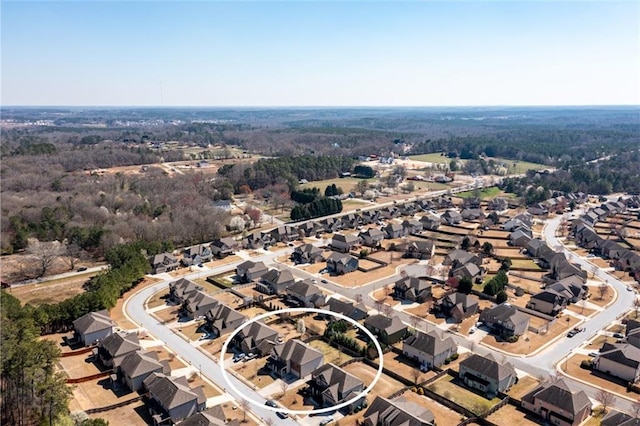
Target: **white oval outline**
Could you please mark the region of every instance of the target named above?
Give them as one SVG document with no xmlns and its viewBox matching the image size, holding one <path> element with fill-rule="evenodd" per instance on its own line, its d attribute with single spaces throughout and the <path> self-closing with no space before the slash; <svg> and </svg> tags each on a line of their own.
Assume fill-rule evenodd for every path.
<svg viewBox="0 0 640 426">
<path fill-rule="evenodd" d="M 223 345 L 221 350 L 219 363 L 223 378 L 230 388 L 249 402 L 253 404 L 274 412 L 286 413 L 290 415 L 300 415 L 317 414 L 329 412 L 340 409 L 354 402 L 360 398 L 367 395 L 372 389 L 380 378 L 383 371 L 383 354 L 382 349 L 376 337 L 365 327 L 353 319 L 342 314 L 327 310 L 314 308 L 287 308 L 260 314 L 238 327 L 227 339 Z M 375 346 L 378 352 L 380 362 L 377 372 L 371 384 L 360 393 L 349 400 L 339 404 L 330 407 L 312 410 L 293 410 L 286 408 L 268 406 L 249 398 L 232 383 L 227 375 L 224 357 L 231 341 L 236 334 L 252 323 L 268 317 L 285 313 L 293 313 L 296 312 L 312 312 L 334 316 L 347 321 L 362 329 L 371 339 Z M 256 393 L 259 390 L 255 389 Z"/>
</svg>

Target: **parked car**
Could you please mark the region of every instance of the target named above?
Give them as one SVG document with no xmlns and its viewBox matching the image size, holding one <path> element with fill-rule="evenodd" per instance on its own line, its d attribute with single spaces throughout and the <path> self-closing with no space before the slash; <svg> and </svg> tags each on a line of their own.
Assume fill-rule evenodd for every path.
<svg viewBox="0 0 640 426">
<path fill-rule="evenodd" d="M 247 357 L 244 357 L 243 362 L 246 362 L 257 357 L 257 354 L 253 353 L 250 353 L 245 356 Z"/>
<path fill-rule="evenodd" d="M 277 405 L 275 401 L 271 400 L 267 400 L 265 403 L 265 405 L 272 407 L 277 407 Z"/>
<path fill-rule="evenodd" d="M 620 333 L 613 333 L 613 337 L 616 338 L 624 338 L 624 335 Z"/>
<path fill-rule="evenodd" d="M 281 418 L 284 419 L 289 417 L 288 413 L 282 412 L 277 412 L 276 415 Z"/>
<path fill-rule="evenodd" d="M 242 359 L 246 357 L 246 354 L 244 353 L 238 353 L 240 354 L 236 354 L 233 359 L 233 362 L 238 362 L 242 360 Z"/>
<path fill-rule="evenodd" d="M 472 334 L 476 332 L 477 330 L 477 328 L 475 327 L 471 327 L 469 330 L 469 334 Z"/>
<path fill-rule="evenodd" d="M 79 272 L 87 271 L 88 268 L 86 267 L 81 267 L 76 270 Z"/>
<path fill-rule="evenodd" d="M 324 426 L 330 423 L 334 420 L 332 416 L 330 416 L 322 420 L 319 424 L 320 426 Z"/>
<path fill-rule="evenodd" d="M 595 357 L 599 355 L 599 353 L 597 352 L 590 352 L 588 355 L 592 357 Z"/>
<path fill-rule="evenodd" d="M 577 334 L 578 333 L 574 330 L 571 330 L 567 335 L 567 337 L 571 338 Z"/>
<path fill-rule="evenodd" d="M 630 286 L 628 286 L 626 287 L 627 291 L 633 291 L 633 288 Z"/>
</svg>

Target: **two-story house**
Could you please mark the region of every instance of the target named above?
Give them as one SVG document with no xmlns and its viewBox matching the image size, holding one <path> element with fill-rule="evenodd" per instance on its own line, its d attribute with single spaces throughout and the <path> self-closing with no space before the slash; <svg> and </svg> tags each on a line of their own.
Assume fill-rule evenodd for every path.
<svg viewBox="0 0 640 426">
<path fill-rule="evenodd" d="M 245 282 L 258 281 L 262 276 L 268 272 L 268 268 L 264 262 L 255 262 L 248 260 L 238 265 L 236 269 L 236 274 L 240 282 Z"/>
<path fill-rule="evenodd" d="M 292 273 L 289 269 L 277 270 L 279 269 L 271 269 L 261 277 L 260 281 L 256 285 L 256 290 L 260 291 L 267 294 L 272 294 L 281 295 L 285 294 L 287 288 L 294 284 L 295 280 Z"/>
<path fill-rule="evenodd" d="M 86 346 L 91 345 L 107 337 L 112 334 L 116 323 L 111 319 L 107 310 L 102 310 L 100 311 L 90 312 L 73 321 L 73 326 L 75 331 L 74 338 Z"/>
<path fill-rule="evenodd" d="M 402 350 L 403 354 L 408 358 L 416 361 L 422 366 L 426 368 L 439 367 L 444 364 L 445 360 L 457 352 L 457 346 L 451 337 L 443 338 L 435 329 L 426 333 L 418 331 L 413 335 L 404 340 Z"/>
<path fill-rule="evenodd" d="M 327 268 L 329 272 L 335 274 L 340 275 L 352 272 L 358 269 L 359 262 L 357 257 L 347 254 L 342 253 L 334 252 L 327 259 Z"/>
<path fill-rule="evenodd" d="M 278 332 L 274 329 L 261 322 L 257 321 L 241 329 L 233 338 L 233 342 L 237 348 L 246 353 L 255 353 L 259 356 L 265 356 L 269 354 L 272 348 L 276 345 L 279 336 Z"/>
<path fill-rule="evenodd" d="M 407 400 L 403 397 L 398 397 L 391 400 L 378 395 L 370 405 L 364 414 L 363 426 L 435 426 L 435 418 L 433 414 L 429 409 L 418 404 Z"/>
<path fill-rule="evenodd" d="M 317 262 L 321 262 L 325 261 L 322 249 L 311 244 L 305 244 L 295 248 L 291 256 L 292 260 L 297 264 L 313 264 Z"/>
<path fill-rule="evenodd" d="M 160 373 L 151 373 L 143 382 L 150 399 L 156 403 L 152 407 L 152 417 L 155 424 L 164 424 L 168 421 L 174 424 L 196 413 L 205 409 L 206 399 L 202 386 L 191 389 L 186 377 L 173 378 Z"/>
<path fill-rule="evenodd" d="M 432 298 L 432 283 L 423 278 L 404 276 L 395 282 L 394 291 L 394 297 L 401 299 L 409 300 L 413 302 L 422 303 Z"/>
<path fill-rule="evenodd" d="M 360 394 L 364 389 L 364 384 L 361 379 L 347 372 L 334 364 L 329 363 L 322 366 L 312 372 L 312 378 L 310 382 L 313 395 L 320 400 L 323 407 L 330 407 L 351 400 Z M 361 405 L 365 397 L 363 396 L 342 409 L 345 411 L 350 411 L 356 406 Z"/>
<path fill-rule="evenodd" d="M 267 364 L 269 369 L 282 377 L 286 375 L 293 375 L 298 379 L 306 377 L 323 365 L 324 361 L 324 353 L 297 339 L 290 339 L 283 344 L 275 346 L 271 351 Z"/>
<path fill-rule="evenodd" d="M 495 334 L 506 337 L 513 336 L 520 336 L 529 328 L 529 316 L 517 309 L 518 308 L 505 302 L 491 308 L 487 308 L 482 311 L 480 315 L 479 320 L 485 323 Z"/>
<path fill-rule="evenodd" d="M 403 339 L 407 333 L 407 327 L 398 316 L 389 317 L 382 315 L 374 315 L 367 318 L 364 323 L 365 327 L 370 331 L 383 343 L 387 345 L 393 344 Z"/>
<path fill-rule="evenodd" d="M 543 384 L 522 398 L 521 405 L 523 409 L 533 413 L 540 418 L 546 423 L 561 426 L 576 426 L 584 422 L 591 414 L 592 404 L 587 394 L 583 390 L 576 391 L 571 389 L 564 380 L 560 379 L 553 382 Z"/>
<path fill-rule="evenodd" d="M 385 235 L 383 232 L 375 228 L 371 228 L 365 231 L 359 233 L 359 237 L 363 245 L 369 247 L 375 248 L 379 247 Z"/>
<path fill-rule="evenodd" d="M 459 371 L 459 377 L 466 386 L 477 389 L 491 398 L 500 392 L 506 392 L 513 384 L 517 383 L 517 376 L 514 368 L 509 362 L 499 363 L 491 354 L 484 356 L 474 354 L 460 362 Z"/>
<path fill-rule="evenodd" d="M 247 317 L 241 313 L 237 311 L 225 304 L 221 303 L 206 312 L 205 316 L 207 321 L 207 328 L 217 337 L 223 336 L 234 331 L 235 330 L 246 321 Z"/>
</svg>

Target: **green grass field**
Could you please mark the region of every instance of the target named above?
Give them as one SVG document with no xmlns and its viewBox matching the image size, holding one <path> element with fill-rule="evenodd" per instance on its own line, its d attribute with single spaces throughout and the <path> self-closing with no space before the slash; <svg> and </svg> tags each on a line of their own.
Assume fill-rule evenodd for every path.
<svg viewBox="0 0 640 426">
<path fill-rule="evenodd" d="M 523 174 L 530 170 L 545 169 L 549 167 L 549 166 L 543 164 L 500 158 L 488 158 L 502 164 L 508 169 L 508 174 Z M 452 159 L 442 155 L 439 153 L 429 153 L 431 154 L 414 155 L 409 157 L 411 160 L 418 161 L 428 162 L 432 163 L 449 164 Z M 456 160 L 464 164 L 467 161 L 458 159 Z"/>
<path fill-rule="evenodd" d="M 315 181 L 300 185 L 299 188 L 303 189 L 316 187 L 320 189 L 320 190 L 323 195 L 327 186 L 334 184 L 338 187 L 342 188 L 345 194 L 355 190 L 357 183 L 363 179 L 355 178 L 336 178 L 334 179 L 325 180 L 319 181 Z M 367 181 L 373 182 L 376 180 L 370 179 Z"/>
<path fill-rule="evenodd" d="M 439 153 L 431 153 L 429 154 L 425 154 L 409 156 L 409 159 L 416 161 L 428 162 L 433 163 L 449 164 L 453 160 L 445 156 L 443 156 Z"/>
<path fill-rule="evenodd" d="M 479 191 L 479 199 L 491 199 L 496 197 L 501 194 L 501 190 L 496 187 L 489 187 L 483 189 Z M 467 191 L 456 194 L 458 197 L 465 198 L 469 198 L 474 196 L 474 191 Z"/>
</svg>

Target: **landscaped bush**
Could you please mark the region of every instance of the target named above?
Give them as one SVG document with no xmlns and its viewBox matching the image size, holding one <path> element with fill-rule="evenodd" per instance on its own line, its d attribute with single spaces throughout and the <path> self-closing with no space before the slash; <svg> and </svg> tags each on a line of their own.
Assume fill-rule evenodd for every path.
<svg viewBox="0 0 640 426">
<path fill-rule="evenodd" d="M 509 336 L 507 340 L 510 343 L 514 343 L 518 341 L 519 340 L 519 336 Z"/>
<path fill-rule="evenodd" d="M 454 353 L 451 357 L 451 361 L 454 361 L 458 359 L 459 358 L 459 354 L 458 353 Z"/>
<path fill-rule="evenodd" d="M 580 364 L 580 367 L 584 369 L 591 370 L 592 368 L 592 362 L 588 360 L 582 360 Z"/>
</svg>

